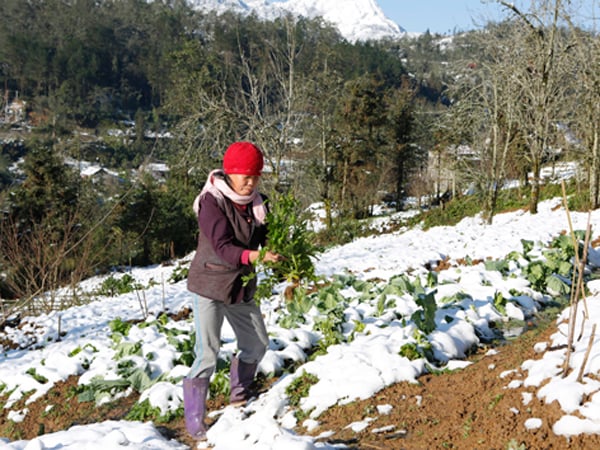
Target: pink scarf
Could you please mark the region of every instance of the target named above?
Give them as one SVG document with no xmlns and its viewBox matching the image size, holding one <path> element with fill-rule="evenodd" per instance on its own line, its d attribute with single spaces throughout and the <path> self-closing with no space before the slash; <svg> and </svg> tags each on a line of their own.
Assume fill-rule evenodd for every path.
<svg viewBox="0 0 600 450">
<path fill-rule="evenodd" d="M 193 203 L 193 208 L 197 216 L 199 209 L 199 203 L 201 198 L 208 192 L 212 194 L 216 198 L 221 200 L 225 197 L 238 204 L 245 205 L 252 203 L 252 209 L 255 220 L 260 225 L 265 223 L 266 213 L 266 209 L 261 196 L 256 189 L 248 196 L 239 195 L 227 184 L 224 178 L 224 172 L 219 169 L 211 171 L 208 176 L 207 180 L 203 188 L 199 194 L 195 199 Z"/>
</svg>

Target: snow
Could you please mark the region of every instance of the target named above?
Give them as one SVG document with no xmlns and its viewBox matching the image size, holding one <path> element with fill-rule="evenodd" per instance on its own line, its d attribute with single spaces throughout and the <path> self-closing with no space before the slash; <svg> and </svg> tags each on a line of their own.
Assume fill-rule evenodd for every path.
<svg viewBox="0 0 600 450">
<path fill-rule="evenodd" d="M 533 430 L 537 429 L 541 427 L 543 422 L 541 419 L 537 418 L 530 418 L 525 421 L 525 427 L 529 430 Z"/>
<path fill-rule="evenodd" d="M 229 11 L 245 14 L 253 14 L 268 21 L 287 14 L 313 19 L 320 16 L 327 22 L 333 24 L 344 38 L 351 42 L 371 40 L 380 40 L 386 38 L 398 39 L 408 33 L 397 24 L 387 18 L 375 0 L 344 0 L 344 7 L 340 8 L 339 0 L 215 0 L 187 0 L 193 8 L 204 11 L 213 11 L 219 14 Z"/>
<path fill-rule="evenodd" d="M 401 381 L 416 383 L 431 365 L 425 358 L 409 359 L 398 350 L 427 341 L 440 369 L 458 370 L 468 364 L 464 359 L 469 349 L 494 333 L 490 322 L 532 318 L 552 298 L 533 289 L 513 259 L 506 275 L 486 268 L 485 261 L 505 258 L 512 252 L 523 252 L 522 239 L 536 243 L 530 255 L 542 255 L 546 245 L 569 228 L 567 214 L 558 199 L 541 203 L 537 215 L 519 211 L 498 215 L 490 226 L 477 217 L 466 218 L 455 226 L 436 227 L 425 231 L 417 228 L 364 238 L 325 251 L 316 262 L 317 273 L 325 277 L 353 278 L 356 283 L 342 286 L 337 304 L 343 304 L 343 341 L 327 347 L 327 351 L 311 359 L 307 352 L 324 338 L 315 326 L 324 316 L 315 305 L 294 328 L 283 328 L 278 320 L 287 313 L 285 301 L 278 293 L 260 302 L 270 337 L 269 349 L 258 370 L 279 375 L 279 380 L 266 392 L 243 407 L 227 406 L 210 414 L 216 419 L 204 446 L 220 450 L 237 449 L 304 450 L 341 448 L 327 443 L 328 429 L 315 438 L 307 433 L 318 428 L 320 414 L 332 406 L 369 398 L 385 387 Z M 89 304 L 22 320 L 20 327 L 6 327 L 0 334 L 0 342 L 19 342 L 21 349 L 2 348 L 0 356 L 0 389 L 9 397 L 4 406 L 15 423 L 25 419 L 29 404 L 47 393 L 57 381 L 78 376 L 80 386 L 124 378 L 119 362 L 124 354 L 134 367 L 143 369 L 129 375 L 144 399 L 164 414 L 173 413 L 183 406 L 181 381 L 189 369 L 180 359 L 182 351 L 177 344 L 186 342 L 193 331 L 192 320 L 158 320 L 165 309 L 174 314 L 192 305 L 184 281 L 170 282 L 171 275 L 189 263 L 190 256 L 172 265 L 133 269 L 128 273 L 145 289 L 115 297 L 97 297 Z M 578 338 L 574 343 L 567 376 L 563 377 L 570 310 L 566 309 L 557 316 L 558 331 L 546 342 L 535 343 L 537 358 L 503 373 L 499 380 L 507 389 L 522 389 L 522 405 L 513 405 L 515 415 L 536 396 L 547 404 L 557 400 L 565 415 L 552 425 L 553 432 L 566 438 L 583 433 L 600 433 L 600 348 L 594 326 L 600 316 L 599 282 L 591 282 L 591 294 L 577 306 L 576 327 Z M 123 446 L 134 449 L 185 449 L 184 444 L 162 437 L 153 423 L 121 420 L 95 423 L 16 442 L 0 437 L 0 449 L 96 449 Z M 435 297 L 436 307 L 433 332 L 421 333 L 413 319 L 422 309 L 413 296 L 392 289 L 399 276 L 421 280 L 424 292 Z M 316 375 L 316 381 L 298 404 L 305 414 L 299 424 L 285 389 L 306 374 Z M 391 427 L 384 419 L 394 406 L 380 405 L 360 422 L 346 424 L 353 430 L 368 428 L 377 419 L 376 433 Z M 236 349 L 233 332 L 225 322 L 221 358 L 229 359 Z M 439 273 L 435 290 L 427 287 L 428 266 L 434 267 L 444 259 L 450 267 Z M 588 213 L 570 213 L 574 230 L 584 230 L 588 223 Z M 99 404 L 131 393 L 131 388 L 118 392 L 107 391 L 94 397 Z M 81 284 L 81 292 L 92 292 L 104 279 L 98 276 Z M 541 419 L 523 419 L 522 425 L 533 432 L 542 425 Z M 600 210 L 589 214 L 592 230 L 600 227 Z M 116 332 L 118 323 L 133 321 L 128 332 Z M 493 302 L 499 292 L 506 301 L 503 310 Z M 598 261 L 599 254 L 591 248 L 590 261 Z M 296 368 L 292 373 L 283 372 L 292 362 Z M 23 407 L 14 406 L 27 394 Z M 383 283 L 388 294 L 376 289 Z M 372 290 L 359 291 L 361 283 Z"/>
<path fill-rule="evenodd" d="M 74 426 L 67 430 L 47 435 L 28 441 L 20 441 L 5 445 L 0 444 L 0 448 L 27 450 L 63 449 L 98 450 L 114 449 L 120 447 L 126 447 L 133 450 L 141 449 L 166 450 L 178 449 L 183 450 L 189 447 L 172 441 L 168 442 L 164 439 L 152 424 L 147 423 L 107 421 L 85 426 Z"/>
</svg>

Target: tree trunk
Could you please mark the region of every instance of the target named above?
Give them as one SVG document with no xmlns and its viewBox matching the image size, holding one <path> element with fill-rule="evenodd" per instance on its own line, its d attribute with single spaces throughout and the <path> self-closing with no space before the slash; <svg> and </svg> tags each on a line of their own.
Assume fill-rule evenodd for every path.
<svg viewBox="0 0 600 450">
<path fill-rule="evenodd" d="M 539 160 L 533 163 L 533 175 L 531 185 L 529 212 L 532 214 L 537 214 L 538 210 L 538 206 L 540 195 L 540 175 L 541 169 Z"/>
<path fill-rule="evenodd" d="M 592 210 L 599 208 L 600 188 L 600 158 L 599 137 L 598 132 L 595 132 L 591 151 L 592 159 L 590 166 L 589 197 L 590 207 Z"/>
</svg>

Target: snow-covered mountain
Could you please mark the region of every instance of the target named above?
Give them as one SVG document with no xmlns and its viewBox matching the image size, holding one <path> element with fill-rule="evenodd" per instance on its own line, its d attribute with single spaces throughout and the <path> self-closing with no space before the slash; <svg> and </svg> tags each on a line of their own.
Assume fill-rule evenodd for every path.
<svg viewBox="0 0 600 450">
<path fill-rule="evenodd" d="M 407 32 L 393 21 L 387 18 L 375 0 L 230 0 L 188 0 L 189 4 L 195 9 L 220 13 L 227 11 L 233 11 L 244 14 L 254 13 L 259 17 L 269 20 L 288 13 L 309 18 L 321 17 L 336 27 L 344 38 L 351 42 L 401 37 Z"/>
</svg>

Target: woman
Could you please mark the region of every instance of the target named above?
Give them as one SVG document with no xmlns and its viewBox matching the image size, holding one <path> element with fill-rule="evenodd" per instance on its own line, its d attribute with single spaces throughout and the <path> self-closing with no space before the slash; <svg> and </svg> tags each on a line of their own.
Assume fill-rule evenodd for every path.
<svg viewBox="0 0 600 450">
<path fill-rule="evenodd" d="M 188 375 L 183 381 L 183 390 L 186 427 L 189 433 L 198 440 L 206 439 L 205 406 L 211 376 L 215 370 L 220 344 L 220 335 L 224 317 L 228 320 L 237 338 L 238 354 L 232 358 L 230 376 L 231 395 L 229 400 L 233 404 L 242 403 L 248 399 L 250 386 L 253 381 L 258 364 L 266 352 L 268 337 L 260 309 L 253 298 L 256 288 L 256 276 L 245 284 L 243 277 L 253 272 L 253 264 L 259 257 L 259 248 L 265 245 L 267 230 L 265 220 L 267 210 L 264 202 L 265 198 L 257 189 L 263 167 L 263 155 L 258 147 L 248 142 L 236 142 L 229 146 L 223 158 L 223 169 L 211 171 L 204 187 L 194 202 L 194 209 L 198 216 L 199 230 L 197 250 L 190 266 L 188 277 L 188 289 L 195 294 L 193 304 L 196 338 L 195 348 L 196 358 Z M 279 261 L 280 256 L 267 250 L 263 258 L 264 263 Z"/>
</svg>

